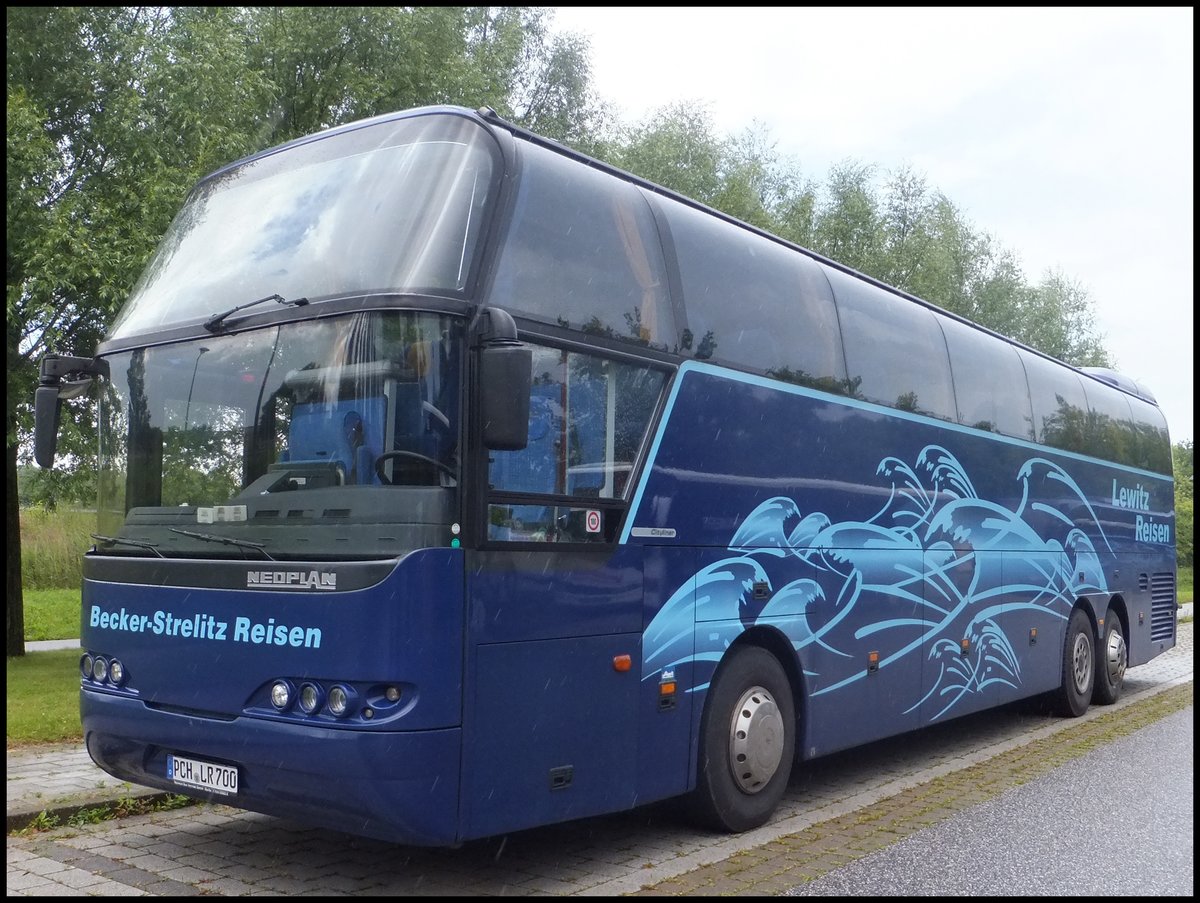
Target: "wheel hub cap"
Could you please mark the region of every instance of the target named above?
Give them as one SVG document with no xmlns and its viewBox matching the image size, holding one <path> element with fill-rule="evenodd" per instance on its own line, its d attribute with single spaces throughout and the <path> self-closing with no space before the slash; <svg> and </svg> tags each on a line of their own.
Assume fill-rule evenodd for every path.
<svg viewBox="0 0 1200 903">
<path fill-rule="evenodd" d="M 1106 662 L 1110 683 L 1117 684 L 1121 682 L 1127 666 L 1127 650 L 1123 636 L 1120 632 L 1114 631 L 1109 634 L 1106 646 Z"/>
<path fill-rule="evenodd" d="M 1091 646 L 1086 635 L 1081 633 L 1075 637 L 1073 649 L 1072 662 L 1073 678 L 1076 690 L 1081 694 L 1089 692 L 1091 686 L 1093 659 Z"/>
<path fill-rule="evenodd" d="M 777 771 L 782 757 L 785 732 L 782 717 L 774 698 L 763 687 L 753 687 L 744 694 L 737 707 L 731 724 L 730 745 L 730 766 L 736 782 L 743 792 L 753 794 L 763 789 Z"/>
</svg>

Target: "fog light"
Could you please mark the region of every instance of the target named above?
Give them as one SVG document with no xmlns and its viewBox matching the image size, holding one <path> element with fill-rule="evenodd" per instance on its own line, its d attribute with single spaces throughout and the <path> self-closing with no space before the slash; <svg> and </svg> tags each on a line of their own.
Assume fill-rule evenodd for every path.
<svg viewBox="0 0 1200 903">
<path fill-rule="evenodd" d="M 328 705 L 329 710 L 334 716 L 341 717 L 346 714 L 348 708 L 349 700 L 347 692 L 342 686 L 335 685 L 329 692 Z"/>
<path fill-rule="evenodd" d="M 118 660 L 114 658 L 109 665 L 109 678 L 112 683 L 117 686 L 121 686 L 125 679 L 125 674 L 123 664 Z"/>
<path fill-rule="evenodd" d="M 107 679 L 108 673 L 108 662 L 101 656 L 95 656 L 93 663 L 93 676 L 96 681 L 103 682 Z"/>
<path fill-rule="evenodd" d="M 321 693 L 320 689 L 317 685 L 310 683 L 306 683 L 300 688 L 299 702 L 300 708 L 307 714 L 311 714 L 319 708 L 321 703 Z"/>
<path fill-rule="evenodd" d="M 91 655 L 85 653 L 80 660 L 80 671 L 84 679 L 91 680 L 93 676 L 93 659 Z"/>
<path fill-rule="evenodd" d="M 388 686 L 385 691 L 385 698 L 390 702 L 395 702 L 399 700 L 401 695 L 401 692 L 399 688 L 394 686 Z"/>
<path fill-rule="evenodd" d="M 282 711 L 287 709 L 291 703 L 292 699 L 292 691 L 290 685 L 285 681 L 280 680 L 275 682 L 271 687 L 270 696 L 271 702 L 278 710 Z"/>
</svg>

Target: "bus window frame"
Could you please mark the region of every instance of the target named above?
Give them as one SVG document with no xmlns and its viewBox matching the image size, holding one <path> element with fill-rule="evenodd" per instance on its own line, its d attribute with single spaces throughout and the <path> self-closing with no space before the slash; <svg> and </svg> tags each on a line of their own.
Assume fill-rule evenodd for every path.
<svg viewBox="0 0 1200 903">
<path fill-rule="evenodd" d="M 662 382 L 630 465 L 629 473 L 620 495 L 609 498 L 495 489 L 490 484 L 491 450 L 484 447 L 480 440 L 482 425 L 477 423 L 472 447 L 479 451 L 473 471 L 474 500 L 469 503 L 474 515 L 473 546 L 482 551 L 508 550 L 521 551 L 603 552 L 609 554 L 619 544 L 626 519 L 630 516 L 636 487 L 648 458 L 653 440 L 659 429 L 679 366 L 660 355 L 642 355 L 629 352 L 628 346 L 613 348 L 606 343 L 567 339 L 555 333 L 561 331 L 540 322 L 515 316 L 521 341 L 525 344 L 567 353 L 585 354 L 603 360 L 641 367 L 662 374 Z M 497 505 L 515 507 L 526 505 L 579 509 L 600 509 L 605 519 L 602 540 L 581 542 L 491 538 L 489 534 L 491 508 Z M 575 330 L 561 330 L 565 333 L 579 335 Z M 477 386 L 471 396 L 478 398 Z"/>
</svg>

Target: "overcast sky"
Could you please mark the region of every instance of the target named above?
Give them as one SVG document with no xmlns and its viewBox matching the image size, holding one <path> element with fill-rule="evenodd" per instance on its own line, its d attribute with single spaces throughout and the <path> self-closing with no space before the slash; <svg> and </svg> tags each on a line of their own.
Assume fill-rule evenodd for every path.
<svg viewBox="0 0 1200 903">
<path fill-rule="evenodd" d="M 1093 303 L 1106 346 L 1121 370 L 1151 388 L 1167 418 L 1173 442 L 1193 438 L 1193 11 L 1192 7 L 1126 8 L 755 8 L 555 7 L 555 26 L 590 37 L 594 86 L 628 124 L 636 123 L 665 105 L 685 100 L 703 103 L 722 134 L 738 134 L 757 123 L 765 126 L 780 155 L 796 163 L 805 177 L 823 182 L 832 165 L 851 159 L 889 172 L 906 165 L 947 196 L 974 226 L 1017 255 L 1030 283 L 1053 267 L 1083 286 Z"/>
</svg>

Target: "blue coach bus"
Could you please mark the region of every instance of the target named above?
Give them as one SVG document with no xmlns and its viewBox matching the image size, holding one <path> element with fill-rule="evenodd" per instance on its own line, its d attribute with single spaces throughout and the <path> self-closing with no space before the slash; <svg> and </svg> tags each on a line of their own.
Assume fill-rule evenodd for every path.
<svg viewBox="0 0 1200 903">
<path fill-rule="evenodd" d="M 62 400 L 98 390 L 99 517 L 83 580 L 81 712 L 88 753 L 103 770 L 127 781 L 392 842 L 439 846 L 681 797 L 704 825 L 741 832 L 770 819 L 796 763 L 1031 696 L 1045 696 L 1067 717 L 1118 699 L 1125 672 L 1175 645 L 1175 531 L 1167 424 L 1147 389 L 1115 372 L 1075 369 L 828 260 L 503 121 L 490 111 L 433 106 L 375 118 L 301 139 L 227 166 L 196 185 L 94 357 L 46 357 L 36 398 L 38 463 L 52 465 Z"/>
</svg>

